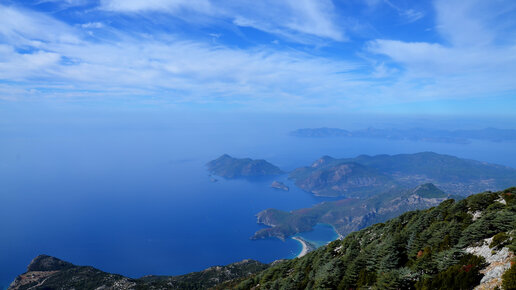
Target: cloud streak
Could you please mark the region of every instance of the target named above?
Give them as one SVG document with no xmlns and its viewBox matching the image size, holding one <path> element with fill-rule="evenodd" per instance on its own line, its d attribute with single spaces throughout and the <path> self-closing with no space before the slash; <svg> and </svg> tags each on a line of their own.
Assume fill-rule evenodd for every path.
<svg viewBox="0 0 516 290">
<path fill-rule="evenodd" d="M 234 1 L 206 0 L 152 0 L 148 1 L 128 0 L 102 0 L 100 8 L 104 10 L 123 13 L 165 13 L 182 19 L 186 21 L 194 21 L 200 19 L 196 17 L 189 17 L 184 13 L 191 13 L 215 19 L 229 20 L 242 27 L 250 27 L 286 38 L 292 41 L 308 42 L 309 36 L 341 41 L 346 39 L 341 28 L 336 25 L 334 7 L 331 0 L 295 0 L 277 1 L 273 0 L 255 1 L 250 0 Z"/>
<path fill-rule="evenodd" d="M 477 2 L 465 6 L 463 1 L 435 1 L 435 29 L 441 39 L 430 41 L 414 41 L 385 37 L 359 42 L 350 38 L 346 43 L 333 41 L 347 37 L 333 19 L 337 9 L 331 1 L 301 1 L 263 2 L 239 1 L 226 6 L 214 0 L 187 1 L 157 0 L 147 2 L 106 0 L 90 11 L 73 10 L 83 16 L 74 23 L 59 20 L 45 13 L 14 6 L 0 5 L 0 99 L 5 100 L 20 100 L 40 97 L 67 100 L 87 100 L 126 99 L 181 104 L 256 107 L 260 109 L 283 108 L 294 110 L 326 109 L 333 110 L 368 110 L 373 107 L 431 100 L 486 98 L 516 93 L 516 43 L 503 37 L 514 33 L 511 7 L 502 5 L 484 6 L 485 2 Z M 137 22 L 155 16 L 175 17 L 202 14 L 214 26 L 198 28 L 205 37 L 189 37 L 174 27 L 152 31 L 154 22 Z M 285 41 L 273 41 L 269 38 L 244 45 L 227 41 L 228 36 L 243 27 L 250 27 L 299 43 L 284 45 Z M 326 39 L 328 46 L 320 48 L 308 43 L 315 39 Z M 473 29 L 486 33 L 480 36 L 464 33 Z M 151 28 L 137 29 L 140 23 L 147 25 Z M 483 17 L 477 17 L 479 10 L 483 10 Z M 218 30 L 231 24 L 231 29 Z"/>
</svg>

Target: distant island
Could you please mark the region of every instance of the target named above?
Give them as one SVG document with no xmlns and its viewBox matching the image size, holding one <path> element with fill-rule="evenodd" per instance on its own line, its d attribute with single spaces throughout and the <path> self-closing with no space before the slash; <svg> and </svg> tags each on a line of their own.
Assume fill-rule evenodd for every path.
<svg viewBox="0 0 516 290">
<path fill-rule="evenodd" d="M 432 183 L 450 194 L 466 196 L 476 191 L 497 190 L 511 186 L 516 183 L 516 169 L 504 166 L 455 157 L 455 156 L 439 154 L 432 152 L 423 152 L 412 154 L 384 155 L 369 156 L 364 154 L 354 158 L 337 159 L 325 155 L 308 166 L 296 169 L 289 174 L 289 178 L 295 180 L 295 185 L 304 190 L 319 196 L 338 196 L 363 199 L 396 188 L 409 188 L 425 183 Z"/>
<path fill-rule="evenodd" d="M 297 137 L 309 137 L 314 138 L 337 137 L 362 138 L 373 138 L 395 140 L 406 140 L 432 142 L 466 144 L 471 142 L 471 140 L 480 140 L 496 142 L 516 141 L 516 130 L 512 129 L 505 129 L 489 128 L 474 130 L 453 130 L 431 129 L 420 128 L 402 129 L 382 129 L 370 128 L 359 130 L 348 130 L 336 128 L 306 128 L 295 130 L 289 134 Z"/>
<path fill-rule="evenodd" d="M 285 191 L 289 191 L 289 187 L 283 183 L 278 181 L 273 181 L 271 185 L 271 187 L 277 189 Z"/>
<path fill-rule="evenodd" d="M 255 160 L 248 158 L 235 158 L 225 154 L 218 158 L 207 163 L 208 170 L 213 174 L 219 176 L 229 179 L 238 178 L 245 178 L 262 177 L 279 175 L 285 173 L 280 168 L 262 159 Z"/>
</svg>

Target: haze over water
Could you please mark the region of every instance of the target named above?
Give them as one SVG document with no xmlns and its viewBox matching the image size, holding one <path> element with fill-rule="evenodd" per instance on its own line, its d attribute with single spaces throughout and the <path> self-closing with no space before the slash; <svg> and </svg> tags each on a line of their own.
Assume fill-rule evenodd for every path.
<svg viewBox="0 0 516 290">
<path fill-rule="evenodd" d="M 201 270 L 210 266 L 227 264 L 249 258 L 267 262 L 283 258 L 293 258 L 300 252 L 300 244 L 288 238 L 285 242 L 275 239 L 253 241 L 248 238 L 262 226 L 256 224 L 255 213 L 268 208 L 291 210 L 306 207 L 328 199 L 317 197 L 297 189 L 284 175 L 278 178 L 291 186 L 289 193 L 270 188 L 271 179 L 254 181 L 217 178 L 219 182 L 212 183 L 204 165 L 224 153 L 237 157 L 263 158 L 287 171 L 307 165 L 323 155 L 338 157 L 352 157 L 362 154 L 392 154 L 431 151 L 516 167 L 515 143 L 474 142 L 467 144 L 451 144 L 373 139 L 327 138 L 301 138 L 289 136 L 290 131 L 307 126 L 326 126 L 352 129 L 378 125 L 407 127 L 406 119 L 388 117 L 356 116 L 257 114 L 187 114 L 171 110 L 154 109 L 141 112 L 91 109 L 72 112 L 53 109 L 20 120 L 20 111 L 8 111 L 1 120 L 0 149 L 0 227 L 3 237 L 0 241 L 0 285 L 7 286 L 37 254 L 49 254 L 80 265 L 90 265 L 105 271 L 136 277 L 152 274 L 172 275 Z M 432 122 L 425 118 L 412 118 L 408 124 L 432 126 L 455 125 L 458 119 L 452 118 Z M 476 127 L 480 121 L 462 119 L 462 127 Z M 502 127 L 508 122 L 482 120 L 481 122 Z M 309 233 L 307 239 L 318 239 L 317 234 Z"/>
</svg>

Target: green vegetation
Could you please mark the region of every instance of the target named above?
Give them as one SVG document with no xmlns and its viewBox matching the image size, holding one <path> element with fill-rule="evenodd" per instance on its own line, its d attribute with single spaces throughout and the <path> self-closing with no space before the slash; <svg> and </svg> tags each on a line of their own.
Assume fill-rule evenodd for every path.
<svg viewBox="0 0 516 290">
<path fill-rule="evenodd" d="M 516 259 L 514 259 L 511 264 L 512 264 L 510 269 L 505 272 L 502 276 L 502 283 L 503 289 L 516 289 Z"/>
<path fill-rule="evenodd" d="M 28 289 L 71 289 L 206 289 L 228 280 L 238 278 L 244 278 L 252 274 L 264 270 L 270 266 L 253 260 L 246 260 L 228 265 L 211 267 L 203 271 L 191 273 L 179 276 L 148 276 L 138 279 L 132 279 L 119 275 L 107 273 L 88 266 L 77 266 L 50 256 L 42 255 L 34 259 L 28 267 L 28 275 L 20 275 L 14 282 L 9 289 L 15 289 L 19 290 Z"/>
<path fill-rule="evenodd" d="M 287 261 L 270 268 L 233 286 L 242 289 L 249 289 L 253 287 L 264 289 L 358 289 L 366 288 L 379 289 L 471 289 L 478 284 L 483 275 L 479 272 L 484 266 L 483 258 L 466 253 L 462 250 L 500 233 L 514 232 L 516 228 L 516 200 L 506 197 L 516 194 L 516 189 L 512 188 L 503 192 L 476 194 L 460 201 L 446 200 L 438 206 L 425 210 L 408 212 L 387 222 L 374 225 L 357 232 L 352 233 L 342 240 L 335 241 L 301 258 Z M 514 268 L 504 275 L 505 289 L 514 289 Z M 480 217 L 473 219 L 473 212 L 480 212 Z M 516 245 L 513 240 L 511 246 L 513 250 Z M 500 203 L 501 198 L 510 202 Z"/>
<path fill-rule="evenodd" d="M 325 156 L 316 161 L 310 166 L 296 169 L 290 174 L 290 178 L 294 179 L 297 186 L 316 195 L 353 197 L 364 198 L 380 191 L 384 192 L 396 185 L 406 187 L 412 187 L 424 183 L 433 183 L 448 193 L 465 196 L 476 192 L 490 190 L 499 190 L 513 185 L 516 175 L 516 170 L 508 167 L 429 152 L 424 152 L 413 154 L 385 155 L 368 156 L 364 154 L 355 158 L 336 159 Z"/>
<path fill-rule="evenodd" d="M 447 198 L 447 194 L 432 184 L 423 184 L 413 189 L 405 190 L 396 188 L 384 193 L 378 194 L 368 199 L 363 200 L 359 199 L 347 199 L 329 202 L 324 202 L 316 205 L 310 208 L 301 209 L 290 212 L 281 211 L 276 209 L 268 209 L 257 214 L 259 222 L 273 227 L 267 228 L 257 231 L 252 238 L 257 239 L 271 237 L 277 237 L 282 239 L 300 232 L 309 231 L 318 223 L 325 223 L 330 224 L 343 236 L 378 222 L 383 222 L 410 210 L 425 209 L 437 205 Z"/>
<path fill-rule="evenodd" d="M 226 154 L 224 154 L 218 158 L 207 163 L 208 170 L 213 174 L 230 179 L 233 178 L 248 178 L 270 176 L 278 175 L 283 173 L 283 171 L 274 165 L 264 160 L 253 160 L 249 158 L 237 159 L 239 158 L 234 158 Z"/>
</svg>

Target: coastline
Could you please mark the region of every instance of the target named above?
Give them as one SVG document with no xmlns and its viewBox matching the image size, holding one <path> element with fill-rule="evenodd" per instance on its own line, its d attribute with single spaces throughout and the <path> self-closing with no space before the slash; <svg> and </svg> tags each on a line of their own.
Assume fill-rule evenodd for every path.
<svg viewBox="0 0 516 290">
<path fill-rule="evenodd" d="M 294 240 L 298 241 L 302 245 L 302 249 L 301 252 L 295 257 L 298 258 L 303 257 L 303 256 L 316 249 L 316 247 L 309 242 L 305 240 L 301 237 L 297 236 L 293 237 L 290 237 Z"/>
</svg>

